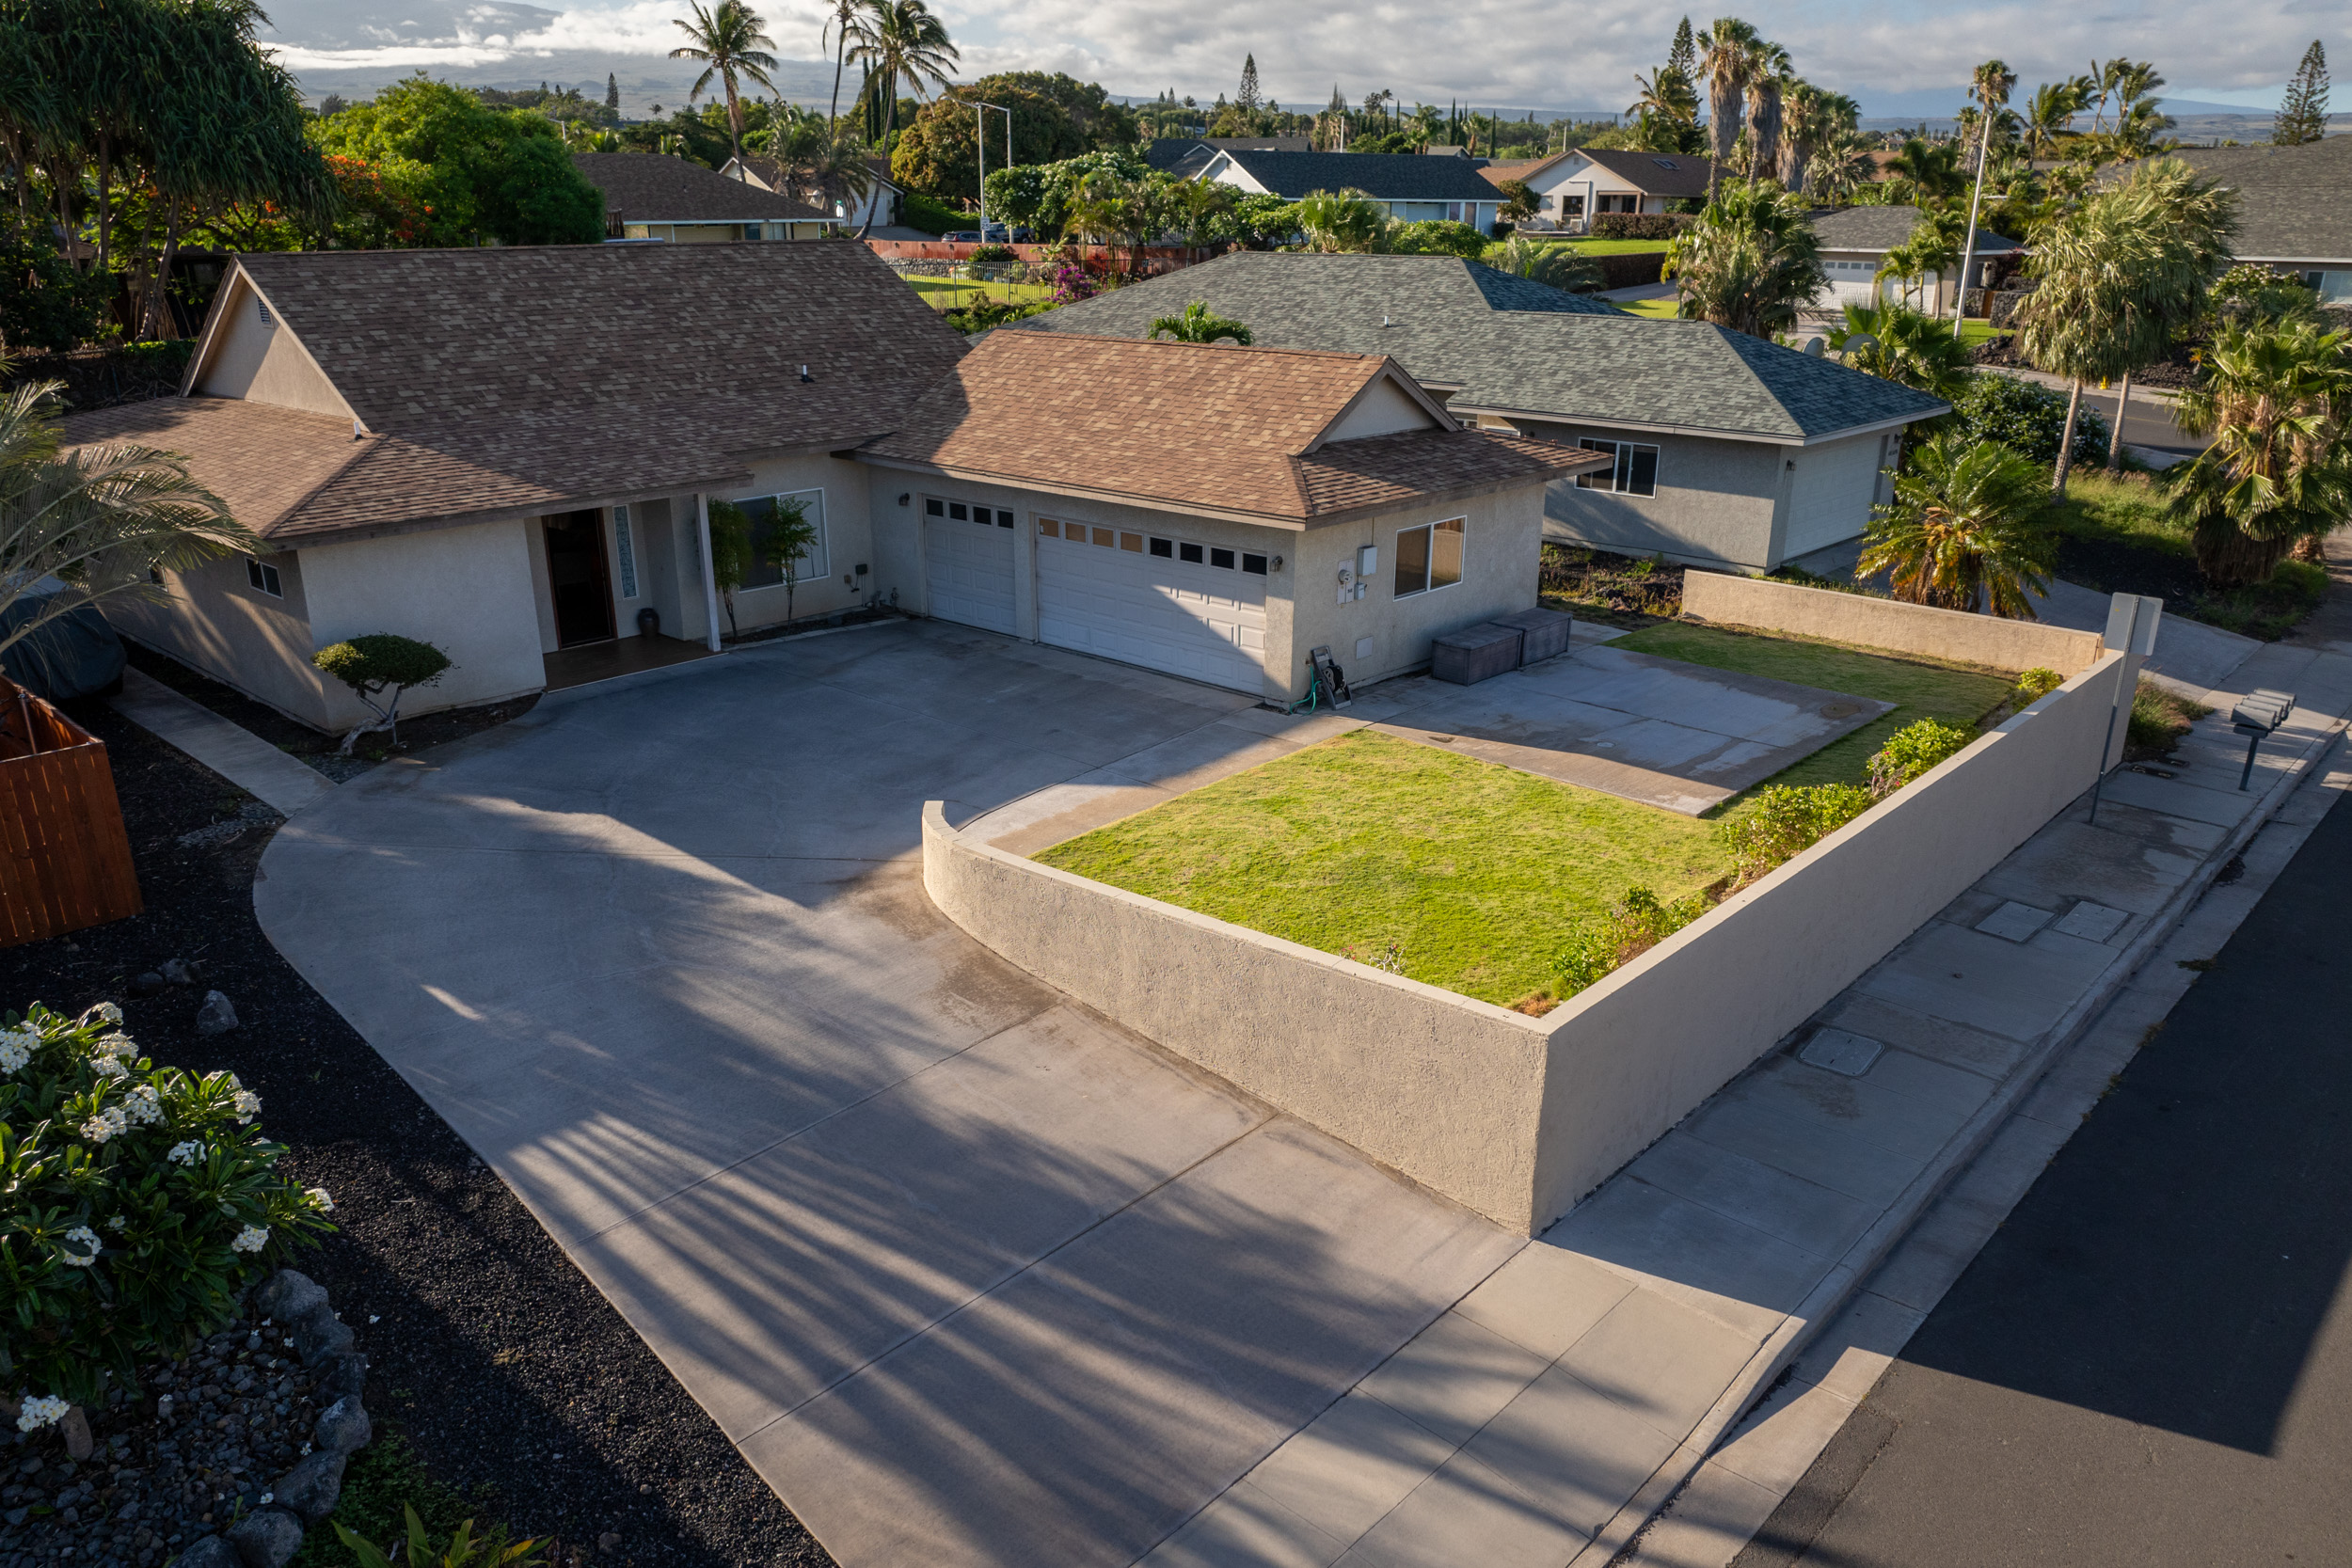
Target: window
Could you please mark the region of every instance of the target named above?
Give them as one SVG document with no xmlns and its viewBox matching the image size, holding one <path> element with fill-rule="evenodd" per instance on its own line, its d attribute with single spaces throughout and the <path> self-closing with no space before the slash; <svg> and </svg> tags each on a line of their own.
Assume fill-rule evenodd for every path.
<svg viewBox="0 0 2352 1568">
<path fill-rule="evenodd" d="M 1235 552 L 1228 548 L 1212 547 L 1209 551 L 1209 563 L 1214 567 L 1230 570 L 1234 568 L 1236 562 Z"/>
<path fill-rule="evenodd" d="M 278 567 L 248 557 L 246 562 L 249 586 L 256 591 L 274 597 L 283 597 L 280 574 Z"/>
<path fill-rule="evenodd" d="M 965 503 L 960 502 L 949 502 L 948 507 L 948 515 L 955 520 L 969 520 L 969 512 Z"/>
<path fill-rule="evenodd" d="M 754 222 L 743 224 L 742 236 L 746 242 L 757 242 L 763 240 L 763 226 L 759 223 Z"/>
<path fill-rule="evenodd" d="M 1060 537 L 1060 526 L 1057 520 L 1040 518 L 1038 524 L 1038 531 L 1041 537 L 1057 538 Z"/>
<path fill-rule="evenodd" d="M 1149 541 L 1149 553 L 1153 557 L 1165 559 L 1172 559 L 1175 552 L 1174 541 L 1154 537 Z"/>
<path fill-rule="evenodd" d="M 1266 576 L 1268 569 L 1268 557 L 1259 554 L 1246 553 L 1241 556 L 1241 568 L 1245 574 Z"/>
<path fill-rule="evenodd" d="M 1653 157 L 1653 162 L 1656 166 L 1668 170 L 1675 170 L 1679 167 L 1675 161 L 1669 158 L 1661 157 Z"/>
<path fill-rule="evenodd" d="M 1394 596 L 1401 597 L 1456 584 L 1461 580 L 1465 519 L 1457 518 L 1399 531 L 1395 541 Z"/>
<path fill-rule="evenodd" d="M 1202 563 L 1204 560 L 1203 546 L 1190 543 L 1180 543 L 1178 546 L 1179 559 L 1184 562 L 1193 563 Z"/>
<path fill-rule="evenodd" d="M 1092 543 L 1097 546 L 1111 547 L 1116 545 L 1117 533 L 1115 530 L 1096 527 L 1092 531 Z"/>
<path fill-rule="evenodd" d="M 829 575 L 823 491 L 810 490 L 740 499 L 736 502 L 751 519 L 749 561 L 745 564 L 743 588 L 750 589 L 780 585 L 786 577 L 780 565 L 770 560 L 771 544 L 780 502 L 798 501 L 815 531 L 814 541 L 795 563 L 794 580 L 803 584 Z"/>
<path fill-rule="evenodd" d="M 1138 553 L 1144 551 L 1145 544 L 1143 536 L 1123 532 L 1119 535 L 1119 546 L 1121 550 Z"/>
<path fill-rule="evenodd" d="M 941 499 L 926 498 L 925 507 L 927 515 L 937 517 L 945 515 L 945 504 Z"/>
<path fill-rule="evenodd" d="M 1578 475 L 1577 487 L 1641 496 L 1655 496 L 1659 450 L 1657 446 L 1587 436 L 1577 443 L 1585 450 L 1613 454 L 1616 460 L 1613 467 Z"/>
<path fill-rule="evenodd" d="M 1564 217 L 1581 219 L 1584 214 L 1585 198 L 1582 194 L 1565 195 L 1562 198 Z"/>
<path fill-rule="evenodd" d="M 619 597 L 626 600 L 638 597 L 637 577 L 633 555 L 629 507 L 616 505 L 612 513 L 615 557 L 619 578 Z"/>
</svg>

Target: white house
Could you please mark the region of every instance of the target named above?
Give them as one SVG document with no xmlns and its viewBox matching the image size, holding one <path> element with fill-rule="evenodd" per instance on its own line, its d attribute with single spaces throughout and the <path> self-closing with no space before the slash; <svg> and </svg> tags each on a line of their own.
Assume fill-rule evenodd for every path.
<svg viewBox="0 0 2352 1568">
<path fill-rule="evenodd" d="M 1915 279 L 1877 278 L 1887 252 L 1907 243 L 1920 217 L 1916 207 L 1906 206 L 1858 206 L 1816 213 L 1810 221 L 1820 244 L 1822 267 L 1831 287 L 1828 294 L 1815 302 L 1815 309 L 1834 312 L 1850 303 L 1869 304 L 1875 299 L 1903 300 L 1931 315 L 1950 313 L 1956 302 L 1953 288 L 1959 266 L 1948 275 L 1934 269 Z M 1994 262 L 2024 248 L 2015 241 L 1980 228 L 1977 234 L 1970 289 L 1982 288 Z"/>
<path fill-rule="evenodd" d="M 1706 157 L 1683 154 L 1578 148 L 1541 160 L 1487 164 L 1479 171 L 1492 184 L 1513 180 L 1526 184 L 1538 199 L 1537 214 L 1524 228 L 1570 233 L 1587 232 L 1593 217 L 1607 214 L 1664 214 L 1675 210 L 1677 201 L 1706 198 L 1713 166 Z"/>
<path fill-rule="evenodd" d="M 1293 201 L 1318 191 L 1359 190 L 1399 221 L 1452 220 L 1466 223 L 1490 234 L 1504 199 L 1470 160 L 1408 154 L 1367 154 L 1219 148 L 1201 165 L 1196 178 L 1256 194 L 1270 194 Z"/>
</svg>

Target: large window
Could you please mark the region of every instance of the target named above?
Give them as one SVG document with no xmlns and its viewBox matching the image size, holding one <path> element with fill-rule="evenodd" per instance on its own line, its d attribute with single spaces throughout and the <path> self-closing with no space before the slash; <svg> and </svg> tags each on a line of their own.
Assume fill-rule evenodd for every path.
<svg viewBox="0 0 2352 1568">
<path fill-rule="evenodd" d="M 1586 436 L 1577 443 L 1584 450 L 1613 454 L 1616 460 L 1613 467 L 1580 474 L 1576 481 L 1578 487 L 1641 496 L 1655 496 L 1659 449 L 1653 445 Z"/>
<path fill-rule="evenodd" d="M 748 589 L 778 585 L 785 581 L 782 568 L 771 561 L 771 542 L 779 503 L 795 500 L 803 506 L 807 522 L 815 528 L 815 539 L 798 561 L 793 577 L 800 583 L 829 576 L 829 557 L 823 490 L 810 490 L 739 499 L 736 502 L 751 519 L 750 560 L 746 562 L 743 586 Z"/>
<path fill-rule="evenodd" d="M 1399 598 L 1459 583 L 1462 575 L 1464 519 L 1457 518 L 1398 531 L 1395 544 L 1394 595 Z"/>
</svg>

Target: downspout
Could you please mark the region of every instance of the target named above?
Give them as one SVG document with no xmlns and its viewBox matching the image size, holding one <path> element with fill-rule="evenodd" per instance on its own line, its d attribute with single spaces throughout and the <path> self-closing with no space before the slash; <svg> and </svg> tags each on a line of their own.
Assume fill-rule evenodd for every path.
<svg viewBox="0 0 2352 1568">
<path fill-rule="evenodd" d="M 721 635 L 718 628 L 720 609 L 715 581 L 715 572 L 707 492 L 696 492 L 695 499 L 698 527 L 697 537 L 702 576 L 706 591 L 707 647 L 712 654 L 721 651 Z"/>
</svg>

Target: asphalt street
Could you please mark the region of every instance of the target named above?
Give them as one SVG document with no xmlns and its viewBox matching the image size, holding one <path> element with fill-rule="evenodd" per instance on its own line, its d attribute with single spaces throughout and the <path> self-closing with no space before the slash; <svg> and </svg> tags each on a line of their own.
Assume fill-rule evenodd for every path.
<svg viewBox="0 0 2352 1568">
<path fill-rule="evenodd" d="M 2142 1050 L 1733 1567 L 2129 1564 L 2160 1568 L 2352 1560 L 2352 961 L 2344 952 L 2344 895 L 2352 881 L 2352 812 L 2339 806 L 2323 820 L 2223 951 Z"/>
</svg>

